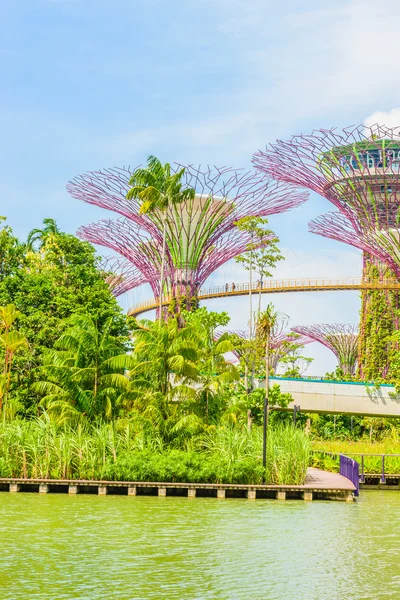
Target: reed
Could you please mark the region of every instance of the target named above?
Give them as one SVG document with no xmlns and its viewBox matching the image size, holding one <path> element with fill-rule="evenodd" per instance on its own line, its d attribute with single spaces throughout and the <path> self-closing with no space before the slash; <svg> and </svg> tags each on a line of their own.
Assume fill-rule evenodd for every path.
<svg viewBox="0 0 400 600">
<path fill-rule="evenodd" d="M 182 443 L 180 448 L 165 445 L 157 432 L 145 432 L 128 422 L 118 421 L 111 423 L 81 424 L 74 428 L 56 424 L 45 416 L 39 419 L 30 421 L 16 420 L 0 425 L 0 476 L 8 477 L 64 479 L 106 479 L 110 480 L 233 483 L 260 483 L 264 477 L 261 462 L 262 434 L 260 428 L 254 428 L 250 434 L 246 428 L 225 426 L 216 428 Z M 281 425 L 271 429 L 268 444 L 268 462 L 265 480 L 269 483 L 282 484 L 300 484 L 304 481 L 310 453 L 310 444 L 307 437 L 299 430 Z"/>
</svg>

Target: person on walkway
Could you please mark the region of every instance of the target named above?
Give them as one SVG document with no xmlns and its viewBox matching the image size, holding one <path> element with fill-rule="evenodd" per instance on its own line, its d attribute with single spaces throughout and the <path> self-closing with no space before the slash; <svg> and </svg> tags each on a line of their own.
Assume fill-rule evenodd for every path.
<svg viewBox="0 0 400 600">
<path fill-rule="evenodd" d="M 228 282 L 227 284 L 226 282 L 225 289 L 226 294 L 227 293 L 229 288 Z"/>
<path fill-rule="evenodd" d="M 232 292 L 235 291 L 235 284 L 233 281 L 232 286 Z"/>
</svg>

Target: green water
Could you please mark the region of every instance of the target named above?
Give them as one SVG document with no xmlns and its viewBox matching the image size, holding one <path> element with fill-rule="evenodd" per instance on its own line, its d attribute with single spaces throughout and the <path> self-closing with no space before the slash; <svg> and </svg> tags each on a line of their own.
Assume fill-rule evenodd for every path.
<svg viewBox="0 0 400 600">
<path fill-rule="evenodd" d="M 260 500 L 255 502 L 239 499 L 202 499 L 110 496 L 103 497 L 79 495 L 75 497 L 61 494 L 0 493 L 0 599 L 148 599 L 260 599 L 315 600 L 400 598 L 400 492 L 388 492 L 364 492 L 357 503 L 288 501 Z"/>
</svg>

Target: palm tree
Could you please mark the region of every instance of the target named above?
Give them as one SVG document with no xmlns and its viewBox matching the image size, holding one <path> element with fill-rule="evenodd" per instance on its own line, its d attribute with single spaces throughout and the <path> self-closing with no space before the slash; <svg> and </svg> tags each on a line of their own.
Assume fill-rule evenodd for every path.
<svg viewBox="0 0 400 600">
<path fill-rule="evenodd" d="M 83 414 L 91 418 L 100 417 L 111 418 L 120 399 L 129 390 L 129 381 L 125 374 L 130 360 L 124 341 L 112 335 L 112 319 L 107 320 L 101 329 L 90 315 L 73 315 L 70 320 L 70 326 L 56 343 L 56 349 L 48 350 L 43 371 L 45 379 L 33 385 L 36 390 L 44 395 L 41 405 L 64 418 Z"/>
<path fill-rule="evenodd" d="M 160 393 L 166 398 L 170 396 L 172 391 L 180 381 L 191 382 L 196 381 L 199 375 L 196 364 L 199 351 L 199 339 L 192 327 L 184 327 L 180 328 L 177 319 L 171 319 L 165 323 L 157 324 L 148 320 L 142 320 L 136 323 L 136 327 L 133 334 L 134 351 L 132 357 L 136 368 L 135 377 L 147 389 L 152 388 L 155 393 Z"/>
<path fill-rule="evenodd" d="M 129 182 L 132 187 L 127 194 L 127 199 L 137 198 L 141 202 L 140 211 L 141 214 L 161 213 L 163 225 L 160 282 L 159 311 L 159 323 L 161 323 L 164 280 L 165 261 L 166 241 L 166 233 L 168 210 L 173 206 L 180 203 L 194 199 L 195 194 L 195 190 L 191 188 L 182 189 L 182 180 L 185 170 L 184 168 L 179 170 L 175 173 L 171 174 L 171 166 L 168 162 L 163 166 L 159 159 L 154 156 L 149 156 L 147 162 L 147 168 L 138 168 L 133 174 Z"/>
<path fill-rule="evenodd" d="M 285 318 L 285 315 L 277 311 L 272 303 L 269 303 L 264 311 L 259 316 L 257 324 L 257 335 L 261 341 L 263 341 L 265 345 L 265 396 L 264 403 L 263 426 L 263 467 L 266 468 L 267 429 L 268 427 L 269 407 L 269 381 L 270 359 L 269 361 L 271 335 L 281 319 Z"/>
<path fill-rule="evenodd" d="M 28 234 L 27 241 L 28 248 L 32 250 L 37 242 L 40 249 L 50 238 L 55 236 L 59 234 L 60 230 L 57 225 L 55 220 L 51 218 L 45 218 L 43 221 L 44 226 L 43 229 L 35 228 Z"/>
<path fill-rule="evenodd" d="M 22 333 L 12 329 L 14 322 L 21 314 L 13 303 L 6 306 L 0 306 L 0 329 L 2 332 L 0 335 L 0 345 L 4 351 L 4 359 L 3 372 L 0 376 L 0 411 L 3 410 L 5 419 L 5 405 L 11 381 L 11 372 L 14 355 L 28 346 L 27 340 Z"/>
<path fill-rule="evenodd" d="M 4 329 L 5 332 L 8 332 L 12 326 L 15 320 L 20 316 L 21 316 L 21 312 L 18 310 L 14 304 L 9 304 L 5 306 L 0 306 L 0 329 Z"/>
</svg>

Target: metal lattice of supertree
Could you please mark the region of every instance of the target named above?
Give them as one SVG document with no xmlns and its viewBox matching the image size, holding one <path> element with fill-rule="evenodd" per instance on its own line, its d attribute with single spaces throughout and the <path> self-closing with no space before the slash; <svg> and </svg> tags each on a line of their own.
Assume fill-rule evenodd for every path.
<svg viewBox="0 0 400 600">
<path fill-rule="evenodd" d="M 331 350 L 337 358 L 339 367 L 345 375 L 354 375 L 356 368 L 358 352 L 358 342 L 359 338 L 357 326 L 346 324 L 314 324 L 316 325 L 298 326 L 291 328 L 294 332 L 319 342 Z"/>
<path fill-rule="evenodd" d="M 115 256 L 110 256 L 106 257 L 103 257 L 99 266 L 101 271 L 105 273 L 105 280 L 115 297 L 117 297 L 134 288 L 148 282 L 145 276 L 129 261 L 121 257 Z"/>
<path fill-rule="evenodd" d="M 346 215 L 339 212 L 332 212 L 318 217 L 309 223 L 309 228 L 310 232 L 354 246 L 364 252 L 364 271 L 368 267 L 367 262 L 375 264 L 379 269 L 381 277 L 387 279 L 400 279 L 400 233 L 399 229 L 393 227 L 386 229 L 382 228 L 378 228 L 369 223 L 365 223 L 362 219 L 358 222 L 352 222 Z M 365 278 L 368 273 L 364 273 Z M 368 261 L 365 260 L 368 256 Z"/>
<path fill-rule="evenodd" d="M 286 184 L 280 184 L 255 171 L 242 171 L 226 167 L 200 168 L 190 165 L 185 167 L 184 188 L 193 188 L 197 191 L 194 199 L 175 206 L 167 213 L 165 272 L 165 288 L 162 295 L 173 298 L 186 297 L 196 298 L 201 285 L 222 264 L 246 250 L 250 241 L 249 234 L 237 230 L 234 223 L 246 216 L 265 216 L 286 211 L 303 203 L 307 198 L 307 193 Z M 151 214 L 140 214 L 140 206 L 137 200 L 126 200 L 126 194 L 130 188 L 129 181 L 133 171 L 128 168 L 113 168 L 81 175 L 68 183 L 67 189 L 73 197 L 117 213 L 123 217 L 113 220 L 106 220 L 79 228 L 78 236 L 90 242 L 110 248 L 122 255 L 136 267 L 150 284 L 156 298 L 160 296 L 159 280 L 162 240 L 162 215 L 156 211 Z M 183 167 L 177 163 L 173 168 L 174 173 Z M 267 238 L 262 243 L 269 243 Z"/>
<path fill-rule="evenodd" d="M 309 135 L 294 136 L 287 141 L 278 141 L 263 152 L 259 152 L 253 157 L 256 167 L 276 179 L 308 188 L 327 198 L 339 211 L 318 218 L 310 223 L 310 230 L 315 233 L 353 245 L 363 251 L 363 278 L 389 279 L 400 275 L 399 217 L 398 210 L 400 199 L 400 127 L 391 128 L 377 125 L 371 127 L 359 126 L 343 129 L 315 130 Z M 387 350 L 386 338 L 397 326 L 397 313 L 400 303 L 398 293 L 362 292 L 359 356 L 359 375 L 369 379 L 384 375 L 390 362 Z M 385 313 L 385 326 L 382 328 L 382 317 Z"/>
<path fill-rule="evenodd" d="M 358 224 L 361 220 L 381 228 L 390 228 L 396 223 L 400 194 L 400 127 L 391 128 L 375 125 L 370 127 L 360 126 L 342 129 L 315 130 L 309 135 L 292 136 L 288 141 L 278 141 L 265 150 L 255 154 L 253 161 L 257 168 L 277 180 L 291 183 L 308 188 L 325 197 L 352 221 Z"/>
<path fill-rule="evenodd" d="M 294 333 L 285 329 L 286 323 L 283 322 L 276 325 L 272 332 L 270 342 L 270 368 L 276 371 L 281 360 L 285 355 L 289 344 L 295 344 L 300 347 L 310 343 L 313 341 L 309 337 Z M 249 330 L 221 330 L 216 332 L 216 339 L 219 339 L 223 334 L 227 333 L 249 342 L 250 335 Z M 239 361 L 246 352 L 246 348 L 238 348 L 232 351 L 232 352 Z"/>
</svg>

